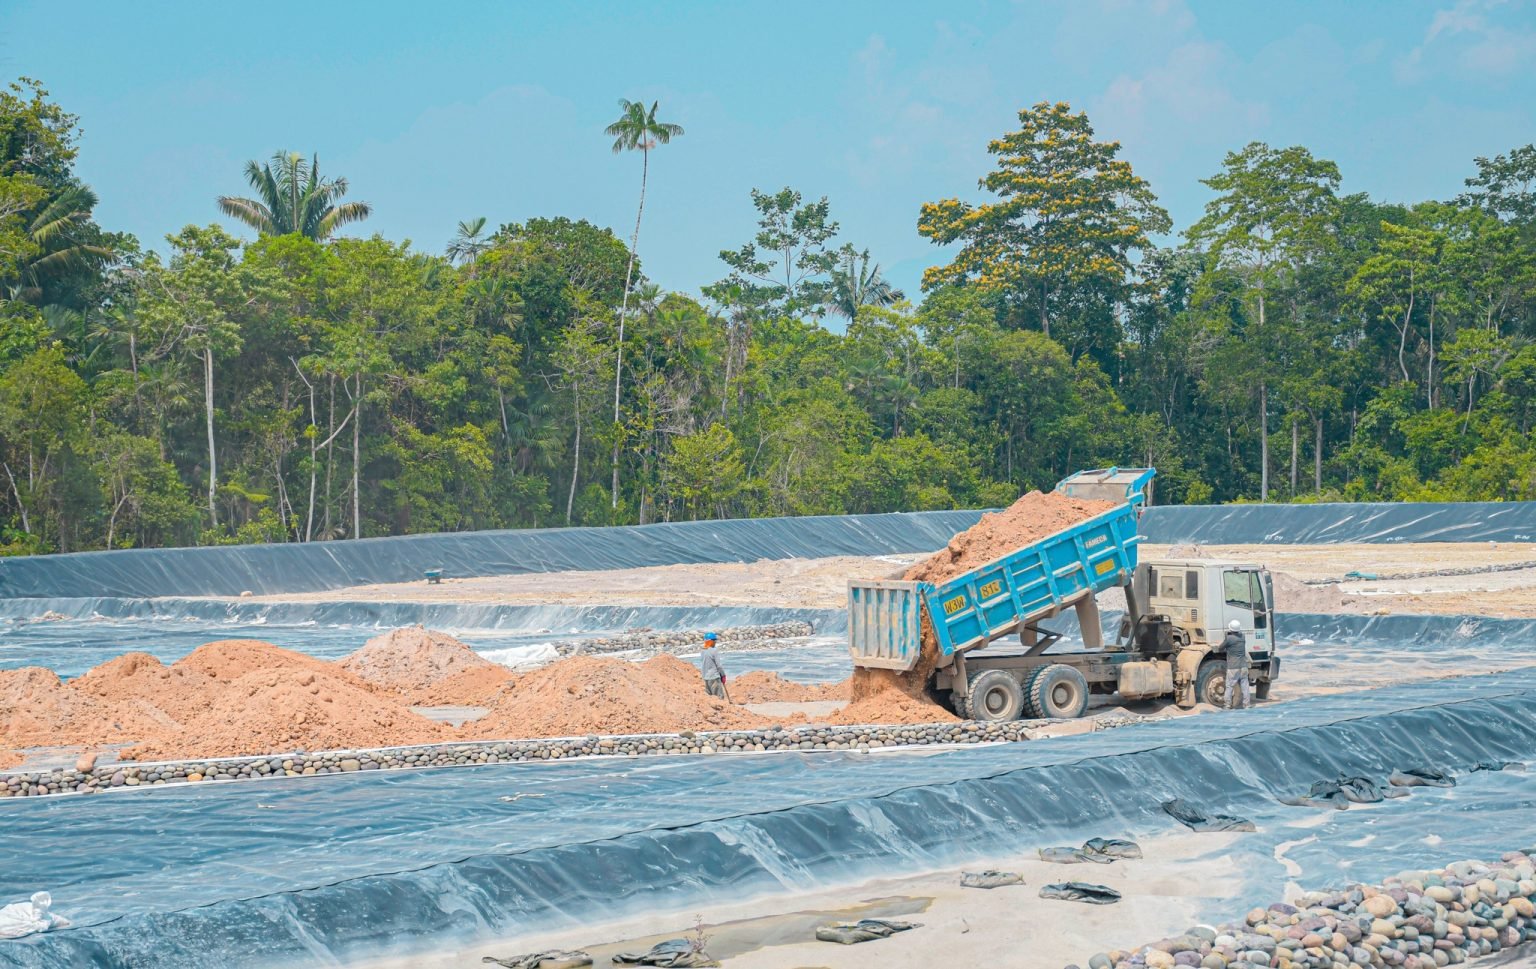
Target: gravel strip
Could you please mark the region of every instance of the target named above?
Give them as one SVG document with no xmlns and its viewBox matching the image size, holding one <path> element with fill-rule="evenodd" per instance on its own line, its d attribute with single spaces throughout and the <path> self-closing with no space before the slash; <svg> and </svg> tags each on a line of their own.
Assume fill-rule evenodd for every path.
<svg viewBox="0 0 1536 969">
<path fill-rule="evenodd" d="M 116 788 L 261 778 L 306 776 L 378 770 L 537 762 L 600 756 L 701 756 L 773 751 L 869 750 L 904 747 L 1029 741 L 1028 734 L 1045 724 L 1064 721 L 1020 721 L 870 726 L 807 726 L 798 728 L 645 735 L 630 735 L 471 742 L 345 751 L 285 753 L 259 757 L 201 759 L 149 764 L 117 763 L 84 771 L 68 769 L 0 774 L 0 798 L 99 792 Z M 1117 714 L 1091 719 L 1095 729 L 1106 729 L 1165 718 Z"/>
<path fill-rule="evenodd" d="M 594 655 L 617 653 L 634 653 L 646 657 L 667 653 L 701 651 L 705 630 L 656 631 L 640 629 L 615 636 L 559 641 L 551 644 L 561 656 Z M 733 627 L 716 630 L 721 646 L 732 651 L 745 651 L 783 647 L 787 639 L 800 639 L 814 635 L 815 629 L 810 623 L 795 621 L 768 625 Z"/>
</svg>

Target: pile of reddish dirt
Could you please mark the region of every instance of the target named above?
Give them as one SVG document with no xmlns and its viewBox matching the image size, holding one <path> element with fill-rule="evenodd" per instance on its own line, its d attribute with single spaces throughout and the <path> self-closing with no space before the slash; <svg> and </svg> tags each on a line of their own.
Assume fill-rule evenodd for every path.
<svg viewBox="0 0 1536 969">
<path fill-rule="evenodd" d="M 911 695 L 903 688 L 886 688 L 854 701 L 823 720 L 829 724 L 854 725 L 933 723 L 956 723 L 960 719 L 925 695 Z"/>
<path fill-rule="evenodd" d="M 124 706 L 151 707 L 178 724 L 206 707 L 220 687 L 218 681 L 201 670 L 180 664 L 168 667 L 149 654 L 134 651 L 115 658 L 92 669 L 68 683 L 68 688 L 91 697 L 102 710 Z"/>
<path fill-rule="evenodd" d="M 65 684 L 49 670 L 37 668 L 0 672 L 0 745 L 18 747 L 131 743 L 125 759 L 166 759 L 240 755 L 429 742 L 453 739 L 451 729 L 410 712 L 406 703 L 338 665 L 251 639 L 209 643 L 169 667 L 143 652 L 124 654 Z"/>
<path fill-rule="evenodd" d="M 20 766 L 24 759 L 19 752 L 0 749 L 0 770 L 5 770 Z"/>
<path fill-rule="evenodd" d="M 341 661 L 340 667 L 377 687 L 400 697 L 413 706 L 468 705 L 477 706 L 489 704 L 513 678 L 511 671 L 480 656 L 465 644 L 445 634 L 427 630 L 418 625 L 393 631 L 368 641 L 364 646 Z"/>
<path fill-rule="evenodd" d="M 177 728 L 128 749 L 123 756 L 140 760 L 249 755 L 304 750 L 348 749 L 436 742 L 452 739 L 452 729 L 412 713 L 400 701 L 365 690 L 328 671 L 277 667 L 248 671 L 224 685 L 206 707 Z"/>
<path fill-rule="evenodd" d="M 690 664 L 671 655 L 661 655 L 641 663 L 602 657 L 573 657 L 515 678 L 487 716 L 464 725 L 461 732 L 468 739 L 503 739 L 600 734 L 669 733 L 690 730 L 750 729 L 767 726 L 771 721 L 706 694 L 699 672 Z"/>
<path fill-rule="evenodd" d="M 1113 502 L 1073 498 L 1056 492 L 1036 492 L 1026 493 L 1006 510 L 984 515 L 975 526 L 955 535 L 943 549 L 908 569 L 904 577 L 908 580 L 941 583 L 1014 552 L 1027 545 L 1117 507 Z"/>
<path fill-rule="evenodd" d="M 88 745 L 124 742 L 155 734 L 174 722 L 169 717 L 149 704 L 129 703 L 102 703 L 62 682 L 51 670 L 35 667 L 0 672 L 0 743 L 21 748 L 43 746 Z"/>
<path fill-rule="evenodd" d="M 848 681 L 828 684 L 804 684 L 784 679 L 775 672 L 753 671 L 730 679 L 728 685 L 731 699 L 739 704 L 777 702 L 810 702 L 844 700 L 848 699 Z"/>
<path fill-rule="evenodd" d="M 1008 555 L 1032 543 L 1114 508 L 1114 502 L 1079 499 L 1056 493 L 1028 492 L 1004 511 L 983 515 L 976 525 L 955 535 L 944 548 L 909 568 L 903 576 L 907 581 L 923 581 L 939 584 Z M 927 683 L 940 658 L 938 643 L 930 624 L 923 623 L 920 656 L 912 670 L 905 672 L 857 668 L 849 682 L 850 705 L 839 712 L 831 722 L 855 724 L 878 723 L 946 722 L 956 720 L 927 694 Z"/>
<path fill-rule="evenodd" d="M 175 668 L 202 673 L 220 682 L 229 683 L 251 672 L 282 670 L 293 672 L 312 672 L 340 679 L 360 689 L 372 692 L 373 686 L 352 672 L 340 668 L 338 664 L 279 647 L 261 640 L 222 640 L 203 645 L 175 663 Z"/>
</svg>

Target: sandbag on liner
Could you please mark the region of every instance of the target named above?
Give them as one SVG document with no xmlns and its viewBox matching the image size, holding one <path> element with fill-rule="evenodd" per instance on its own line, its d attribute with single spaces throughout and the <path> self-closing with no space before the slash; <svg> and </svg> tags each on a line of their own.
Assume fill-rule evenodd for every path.
<svg viewBox="0 0 1536 969">
<path fill-rule="evenodd" d="M 1101 905 L 1117 903 L 1122 897 L 1120 893 L 1105 886 L 1079 882 L 1067 882 L 1044 886 L 1039 893 L 1040 898 L 1075 901 Z"/>
<path fill-rule="evenodd" d="M 850 923 L 834 923 L 818 927 L 815 931 L 815 938 L 820 941 L 833 942 L 846 945 L 887 938 L 896 933 L 920 927 L 920 923 L 910 923 L 897 921 L 876 919 L 865 919 Z"/>
</svg>

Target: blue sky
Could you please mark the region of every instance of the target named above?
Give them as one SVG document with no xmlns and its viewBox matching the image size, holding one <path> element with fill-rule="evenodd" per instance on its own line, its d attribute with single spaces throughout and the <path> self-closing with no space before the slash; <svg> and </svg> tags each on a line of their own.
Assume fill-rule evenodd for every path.
<svg viewBox="0 0 1536 969">
<path fill-rule="evenodd" d="M 483 214 L 493 224 L 555 214 L 589 219 L 627 235 L 633 223 L 640 158 L 612 155 L 601 129 L 617 116 L 618 97 L 661 101 L 660 117 L 684 125 L 687 135 L 655 154 L 640 252 L 649 276 L 665 288 L 692 292 L 724 275 L 716 254 L 751 237 L 750 189 L 792 186 L 811 196 L 828 195 L 845 240 L 870 249 L 896 283 L 914 294 L 922 270 L 942 255 L 914 231 L 920 203 L 945 197 L 978 198 L 987 141 L 1012 127 L 1017 109 L 1045 99 L 1086 109 L 1101 138 L 1116 139 L 1182 227 L 1197 217 L 1209 193 L 1197 181 L 1217 171 L 1224 153 L 1254 140 L 1303 145 L 1341 165 L 1345 189 L 1399 202 L 1454 196 L 1474 159 L 1536 140 L 1536 0 L 1434 0 L 1430 2 L 995 2 L 551 3 L 73 3 L 66 0 L 0 0 L 0 76 L 34 75 L 83 123 L 79 174 L 101 194 L 98 221 L 154 245 L 187 223 L 218 221 L 214 196 L 245 193 L 242 164 L 282 148 L 319 153 L 323 172 L 344 175 L 376 214 L 360 228 L 439 252 L 459 220 Z"/>
</svg>

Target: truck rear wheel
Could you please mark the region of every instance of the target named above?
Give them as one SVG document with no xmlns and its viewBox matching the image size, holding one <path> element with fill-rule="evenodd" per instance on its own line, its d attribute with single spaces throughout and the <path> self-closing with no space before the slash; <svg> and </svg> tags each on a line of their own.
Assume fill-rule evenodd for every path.
<svg viewBox="0 0 1536 969">
<path fill-rule="evenodd" d="M 1018 680 L 1004 670 L 984 670 L 969 679 L 969 697 L 956 701 L 957 713 L 966 718 L 982 721 L 1006 721 L 1019 719 L 1024 705 L 1024 691 Z"/>
<path fill-rule="evenodd" d="M 1080 717 L 1086 712 L 1089 698 L 1088 684 L 1083 674 L 1073 667 L 1062 664 L 1054 664 L 1037 669 L 1030 678 L 1026 692 L 1028 712 L 1033 716 L 1055 719 L 1070 719 Z"/>
<path fill-rule="evenodd" d="M 1226 697 L 1225 677 L 1226 667 L 1224 661 L 1217 660 L 1204 663 L 1198 670 L 1195 683 L 1196 700 L 1224 710 L 1227 706 Z"/>
</svg>

